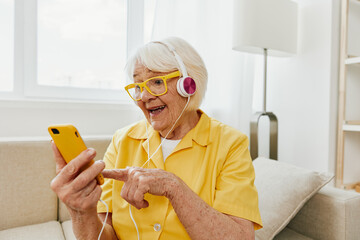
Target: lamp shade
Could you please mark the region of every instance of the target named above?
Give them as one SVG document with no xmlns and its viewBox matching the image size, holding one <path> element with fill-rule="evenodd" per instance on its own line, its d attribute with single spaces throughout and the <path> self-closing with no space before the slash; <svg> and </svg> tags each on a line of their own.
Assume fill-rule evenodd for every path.
<svg viewBox="0 0 360 240">
<path fill-rule="evenodd" d="M 234 0 L 233 49 L 236 50 L 246 52 L 263 54 L 265 48 L 268 49 L 268 54 L 275 56 L 287 56 L 295 54 L 297 50 L 297 3 L 293 2 L 290 0 Z"/>
</svg>

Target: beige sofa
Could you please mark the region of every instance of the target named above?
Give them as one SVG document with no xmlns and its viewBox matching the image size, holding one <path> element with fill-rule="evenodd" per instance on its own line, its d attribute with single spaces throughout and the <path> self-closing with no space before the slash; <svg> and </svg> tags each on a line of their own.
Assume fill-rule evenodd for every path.
<svg viewBox="0 0 360 240">
<path fill-rule="evenodd" d="M 75 239 L 72 233 L 71 222 L 67 211 L 50 188 L 50 182 L 55 175 L 55 165 L 50 147 L 49 141 L 14 141 L 6 142 L 2 141 L 0 145 L 0 190 L 1 195 L 0 210 L 1 214 L 0 223 L 0 240 L 20 240 L 25 239 L 29 240 L 56 239 Z M 359 223 L 360 215 L 360 194 L 327 187 L 323 187 L 315 196 L 310 199 L 284 230 L 277 235 L 274 239 L 303 239 L 350 240 L 360 239 L 360 229 L 354 225 Z M 86 139 L 87 146 L 97 149 L 97 159 L 101 159 L 111 139 Z"/>
</svg>

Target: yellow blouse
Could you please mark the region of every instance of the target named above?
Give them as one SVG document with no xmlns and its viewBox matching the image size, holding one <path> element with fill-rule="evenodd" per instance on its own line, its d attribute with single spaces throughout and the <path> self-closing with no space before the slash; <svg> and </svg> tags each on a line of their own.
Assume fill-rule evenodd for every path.
<svg viewBox="0 0 360 240">
<path fill-rule="evenodd" d="M 255 223 L 255 229 L 261 228 L 262 224 L 258 206 L 258 195 L 254 183 L 255 174 L 248 148 L 248 140 L 246 136 L 238 131 L 211 118 L 202 112 L 201 118 L 195 127 L 188 132 L 164 162 L 161 148 L 144 167 L 163 169 L 173 173 L 179 177 L 197 194 L 208 204 L 220 212 L 250 220 Z M 155 152 L 160 143 L 160 134 L 148 126 L 149 140 L 146 133 L 145 120 L 117 131 L 114 136 L 104 158 L 107 169 L 122 168 L 129 166 L 142 166 L 148 158 L 148 141 L 150 141 L 150 156 Z M 131 211 L 139 229 L 141 239 L 190 239 L 185 229 L 179 220 L 168 199 L 164 197 L 146 194 L 145 198 L 149 203 L 149 207 L 141 210 L 131 207 Z M 112 222 L 116 233 L 120 239 L 137 239 L 137 234 L 134 224 L 130 217 L 129 204 L 119 195 L 124 182 L 106 179 L 103 187 L 102 199 L 107 203 L 112 214 Z M 98 212 L 106 212 L 105 205 L 98 203 Z"/>
</svg>

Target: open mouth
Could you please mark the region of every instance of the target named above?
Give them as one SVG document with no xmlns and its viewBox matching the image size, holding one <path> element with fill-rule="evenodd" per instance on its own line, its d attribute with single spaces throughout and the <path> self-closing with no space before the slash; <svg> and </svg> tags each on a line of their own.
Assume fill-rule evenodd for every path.
<svg viewBox="0 0 360 240">
<path fill-rule="evenodd" d="M 150 109 L 149 110 L 150 114 L 155 115 L 155 114 L 159 114 L 165 107 L 165 105 L 157 107 Z"/>
</svg>

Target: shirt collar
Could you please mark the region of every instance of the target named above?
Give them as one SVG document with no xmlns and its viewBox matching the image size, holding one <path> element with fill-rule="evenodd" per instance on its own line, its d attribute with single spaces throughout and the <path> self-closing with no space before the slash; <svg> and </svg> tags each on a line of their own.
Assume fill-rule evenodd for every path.
<svg viewBox="0 0 360 240">
<path fill-rule="evenodd" d="M 210 142 L 209 135 L 210 123 L 211 119 L 201 110 L 197 110 L 202 114 L 196 126 L 187 133 L 179 145 L 183 145 L 183 147 L 192 147 L 192 140 L 198 144 L 202 146 L 207 146 Z M 141 140 L 142 139 L 146 140 L 147 138 L 151 139 L 156 138 L 156 143 L 161 138 L 158 132 L 154 130 L 151 126 L 146 120 L 141 120 L 137 127 L 132 129 L 127 135 L 132 138 Z M 146 132 L 146 126 L 148 129 L 148 135 Z"/>
<path fill-rule="evenodd" d="M 154 164 L 156 168 L 165 169 L 163 157 L 161 149 L 158 149 L 161 142 L 159 133 L 153 129 L 147 121 L 143 120 L 136 127 L 129 131 L 128 136 L 134 139 L 142 140 L 142 146 L 143 148 L 151 158 L 151 160 Z M 210 118 L 204 113 L 200 110 L 198 110 L 201 114 L 200 120 L 195 127 L 188 132 L 176 147 L 173 151 L 174 153 L 181 150 L 193 147 L 194 142 L 202 146 L 209 144 L 209 140 Z M 146 133 L 146 128 L 148 129 L 148 133 Z"/>
</svg>

